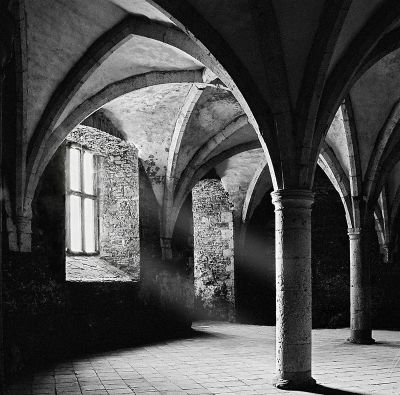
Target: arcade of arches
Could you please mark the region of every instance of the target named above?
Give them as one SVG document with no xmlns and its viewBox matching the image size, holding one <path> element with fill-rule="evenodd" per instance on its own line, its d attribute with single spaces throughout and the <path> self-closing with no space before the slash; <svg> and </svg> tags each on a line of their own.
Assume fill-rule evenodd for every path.
<svg viewBox="0 0 400 395">
<path fill-rule="evenodd" d="M 400 193 L 400 2 L 396 0 L 280 0 L 201 1 L 197 0 L 2 0 L 0 7 L 0 48 L 1 208 L 0 345 L 2 381 L 41 362 L 69 355 L 146 342 L 187 333 L 195 319 L 207 319 L 276 326 L 275 387 L 295 390 L 313 386 L 311 328 L 349 327 L 347 341 L 356 345 L 374 344 L 372 328 L 400 329 L 399 253 Z"/>
</svg>

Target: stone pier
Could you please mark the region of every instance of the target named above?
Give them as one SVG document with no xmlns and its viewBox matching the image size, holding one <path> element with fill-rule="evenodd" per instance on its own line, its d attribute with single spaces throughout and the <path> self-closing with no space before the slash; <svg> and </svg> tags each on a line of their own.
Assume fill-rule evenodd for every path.
<svg viewBox="0 0 400 395">
<path fill-rule="evenodd" d="M 365 256 L 365 251 L 363 254 L 363 236 L 361 228 L 350 228 L 348 231 L 350 246 L 350 335 L 349 342 L 359 344 L 373 344 L 370 313 L 370 272 L 368 259 L 363 259 Z"/>
<path fill-rule="evenodd" d="M 271 194 L 275 209 L 276 278 L 276 377 L 275 387 L 285 389 L 303 388 L 316 384 L 311 375 L 311 341 L 312 319 L 311 276 L 311 207 L 313 203 L 313 194 L 307 190 L 277 190 Z"/>
</svg>

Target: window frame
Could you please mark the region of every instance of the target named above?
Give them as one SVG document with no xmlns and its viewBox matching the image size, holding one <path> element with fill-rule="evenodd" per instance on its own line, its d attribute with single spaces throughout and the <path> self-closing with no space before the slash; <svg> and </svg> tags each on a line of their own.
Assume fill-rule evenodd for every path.
<svg viewBox="0 0 400 395">
<path fill-rule="evenodd" d="M 66 186 L 66 254 L 73 256 L 95 256 L 100 254 L 100 228 L 99 224 L 100 220 L 99 199 L 99 177 L 98 173 L 99 165 L 99 157 L 92 151 L 83 145 L 72 142 L 68 142 L 66 148 L 66 175 L 65 173 Z M 70 216 L 70 196 L 77 196 L 80 198 L 81 206 L 81 239 L 82 251 L 72 251 L 71 246 L 70 231 L 71 233 Z M 84 205 L 85 199 L 91 199 L 94 203 L 94 234 L 95 252 L 85 252 L 85 212 Z M 80 163 L 79 167 L 80 183 L 80 191 L 71 190 L 70 186 L 71 182 L 70 177 L 70 157 L 71 149 L 78 149 L 80 152 Z M 86 151 L 93 155 L 93 167 L 94 171 L 93 178 L 93 194 L 86 193 L 84 187 L 84 152 Z"/>
</svg>

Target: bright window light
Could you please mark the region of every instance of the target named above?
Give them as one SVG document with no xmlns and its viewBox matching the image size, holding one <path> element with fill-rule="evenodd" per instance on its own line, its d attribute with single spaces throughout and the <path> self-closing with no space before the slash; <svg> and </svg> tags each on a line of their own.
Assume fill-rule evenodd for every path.
<svg viewBox="0 0 400 395">
<path fill-rule="evenodd" d="M 80 150 L 79 150 L 75 148 L 71 148 L 70 150 L 69 165 L 70 184 L 70 189 L 76 191 L 80 191 L 81 189 L 81 173 L 80 154 Z"/>
<path fill-rule="evenodd" d="M 67 231 L 69 236 L 67 249 L 72 253 L 91 254 L 98 252 L 97 215 L 97 201 L 95 179 L 95 158 L 93 154 L 82 148 L 72 146 L 68 148 L 69 154 L 69 164 L 67 185 L 69 185 L 68 194 L 68 206 L 69 228 Z"/>
<path fill-rule="evenodd" d="M 89 198 L 84 198 L 84 210 L 85 214 L 84 216 L 85 224 L 84 228 L 85 248 L 85 252 L 90 253 L 94 253 L 96 249 L 95 240 L 95 204 L 94 200 Z"/>
<path fill-rule="evenodd" d="M 94 193 L 94 161 L 93 154 L 90 153 L 86 151 L 84 151 L 84 155 L 83 157 L 84 161 L 83 165 L 84 175 L 84 191 L 85 193 L 93 195 Z"/>
<path fill-rule="evenodd" d="M 71 251 L 76 252 L 82 252 L 82 227 L 81 216 L 82 218 L 81 211 L 81 198 L 78 196 L 70 195 L 70 238 L 70 247 Z"/>
</svg>

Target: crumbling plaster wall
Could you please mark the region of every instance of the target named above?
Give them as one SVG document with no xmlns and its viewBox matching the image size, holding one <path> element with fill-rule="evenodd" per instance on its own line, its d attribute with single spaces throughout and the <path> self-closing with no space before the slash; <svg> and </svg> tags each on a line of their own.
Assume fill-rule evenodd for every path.
<svg viewBox="0 0 400 395">
<path fill-rule="evenodd" d="M 100 243 L 100 258 L 129 274 L 133 280 L 138 280 L 140 276 L 140 250 L 139 227 L 139 181 L 137 149 L 131 144 L 93 128 L 80 125 L 67 136 L 67 141 L 81 145 L 99 156 L 98 166 L 98 187 L 99 199 L 100 235 L 99 239 Z"/>
<path fill-rule="evenodd" d="M 200 181 L 192 190 L 193 208 L 194 246 L 194 276 L 196 311 L 201 317 L 233 320 L 235 304 L 234 285 L 234 250 L 233 207 L 229 199 L 229 195 L 224 189 L 220 181 L 216 179 L 207 179 Z"/>
</svg>

